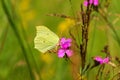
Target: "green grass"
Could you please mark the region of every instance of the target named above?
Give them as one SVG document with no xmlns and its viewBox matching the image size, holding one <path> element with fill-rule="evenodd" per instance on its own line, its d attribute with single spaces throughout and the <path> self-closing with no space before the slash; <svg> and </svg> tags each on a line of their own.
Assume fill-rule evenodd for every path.
<svg viewBox="0 0 120 80">
<path fill-rule="evenodd" d="M 41 54 L 38 50 L 34 49 L 34 38 L 36 34 L 36 31 L 35 26 L 40 25 L 44 25 L 48 26 L 48 27 L 57 34 L 58 26 L 63 20 L 64 22 L 64 18 L 48 16 L 45 15 L 53 13 L 64 14 L 69 16 L 73 16 L 71 5 L 74 10 L 74 14 L 81 10 L 80 9 L 80 4 L 83 2 L 79 0 L 73 1 L 75 0 L 71 0 L 72 4 L 72 5 L 69 2 L 69 0 L 47 0 L 47 2 L 44 0 L 34 0 L 36 1 L 28 0 L 0 0 L 0 52 L 0 80 L 73 80 L 72 76 L 73 72 L 71 70 L 71 65 L 67 61 L 63 59 L 59 59 L 56 55 L 52 54 Z M 91 57 L 98 55 L 102 56 L 106 56 L 101 51 L 107 43 L 108 44 L 110 48 L 110 52 L 113 57 L 120 56 L 120 27 L 119 29 L 120 23 L 119 17 L 120 13 L 120 6 L 119 8 L 120 1 L 118 1 L 112 0 L 108 9 L 107 8 L 106 16 L 108 20 L 108 21 L 104 20 L 100 15 L 99 13 L 93 13 L 92 16 L 96 15 L 98 19 L 92 19 L 91 24 L 90 22 L 90 27 L 87 57 L 87 63 L 93 62 L 92 58 Z M 95 77 L 100 66 L 91 70 L 87 73 L 85 74 L 89 79 L 86 80 L 96 79 L 92 77 Z M 108 64 L 105 68 L 104 73 L 102 73 L 102 75 L 106 74 L 108 68 L 109 69 L 113 69 L 112 67 L 108 67 Z M 106 77 L 111 78 L 114 74 L 113 75 L 111 71 L 110 76 Z M 117 18 L 118 20 L 117 22 L 113 24 L 113 23 Z M 104 80 L 102 76 L 100 80 Z M 114 57 L 113 62 L 117 63 L 114 59 Z"/>
</svg>

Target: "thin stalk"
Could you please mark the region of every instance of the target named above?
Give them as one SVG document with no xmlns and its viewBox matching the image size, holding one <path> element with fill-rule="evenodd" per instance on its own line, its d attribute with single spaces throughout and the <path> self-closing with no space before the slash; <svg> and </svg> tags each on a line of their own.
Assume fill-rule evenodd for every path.
<svg viewBox="0 0 120 80">
<path fill-rule="evenodd" d="M 72 11 L 72 15 L 73 13 L 74 18 L 76 18 L 75 13 L 73 12 L 75 12 L 73 8 L 72 1 L 70 0 L 69 1 Z"/>
<path fill-rule="evenodd" d="M 82 20 L 82 24 L 83 22 L 82 29 L 82 41 L 81 48 L 82 62 L 82 68 L 84 69 L 86 62 L 87 46 L 88 46 L 88 36 L 89 26 L 90 20 L 91 8 L 89 8 L 89 3 L 85 12 L 84 12 L 82 4 L 81 7 L 82 16 L 81 14 Z M 90 0 L 88 0 L 88 1 L 89 1 Z"/>
<path fill-rule="evenodd" d="M 28 50 L 29 52 L 27 53 L 31 53 L 30 56 L 31 54 L 31 58 L 29 57 L 31 60 L 32 58 L 32 63 L 34 63 L 35 71 L 36 69 L 37 74 L 39 74 L 39 76 L 40 80 L 41 80 L 41 76 L 39 71 L 40 71 L 36 61 L 35 60 L 35 56 L 34 58 L 33 52 L 27 40 L 27 34 L 24 28 L 24 25 L 22 23 L 21 17 L 20 19 L 21 16 L 17 13 L 16 13 L 15 9 L 16 11 L 15 7 L 16 8 L 14 3 L 11 2 L 12 6 L 11 4 L 12 8 L 13 17 L 14 19 L 16 15 L 17 17 L 19 18 L 15 20 L 18 21 L 20 24 L 22 32 L 20 33 L 24 33 L 22 35 L 25 40 L 26 45 L 28 48 L 27 52 Z M 19 15 L 20 17 L 18 17 Z M 14 17 L 14 15 L 15 15 L 15 16 Z"/>
<path fill-rule="evenodd" d="M 99 13 L 102 17 L 109 27 L 113 32 L 115 35 L 119 45 L 120 47 L 120 39 L 113 25 L 112 24 L 108 19 L 103 13 L 106 13 L 101 9 L 99 9 Z"/>
<path fill-rule="evenodd" d="M 2 35 L 3 39 L 0 46 L 0 54 L 1 54 L 4 47 L 5 42 L 7 37 L 8 31 L 8 25 L 5 29 L 4 33 L 3 31 L 3 37 Z"/>
<path fill-rule="evenodd" d="M 5 13 L 10 24 L 18 40 L 20 46 L 23 52 L 23 54 L 25 58 L 28 68 L 28 69 L 30 73 L 31 80 L 35 80 L 34 77 L 34 75 L 32 71 L 32 68 L 29 61 L 26 48 L 23 41 L 22 37 L 20 35 L 20 33 L 19 33 L 17 28 L 16 25 L 15 25 L 13 20 L 7 7 L 5 3 L 5 0 L 1 0 L 3 9 Z"/>
</svg>

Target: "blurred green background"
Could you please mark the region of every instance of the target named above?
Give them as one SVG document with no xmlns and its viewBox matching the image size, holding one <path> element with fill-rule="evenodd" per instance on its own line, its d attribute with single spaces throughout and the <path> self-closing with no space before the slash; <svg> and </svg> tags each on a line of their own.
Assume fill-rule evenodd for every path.
<svg viewBox="0 0 120 80">
<path fill-rule="evenodd" d="M 36 31 L 35 26 L 40 25 L 44 25 L 48 27 L 53 31 L 57 33 L 66 28 L 62 26 L 59 26 L 62 24 L 67 27 L 72 26 L 67 23 L 66 19 L 58 17 L 48 16 L 46 15 L 53 13 L 64 14 L 69 16 L 73 16 L 71 6 L 73 7 L 75 13 L 76 13 L 80 10 L 80 6 L 83 1 L 81 0 L 72 0 L 72 6 L 69 1 L 70 0 L 0 0 L 0 80 L 73 80 L 72 77 L 72 73 L 70 64 L 63 59 L 59 59 L 56 55 L 52 54 L 41 54 L 38 50 L 34 49 L 34 38 L 36 34 Z M 88 62 L 92 61 L 91 57 L 96 55 L 100 55 L 102 56 L 104 55 L 101 51 L 107 43 L 110 47 L 110 51 L 112 56 L 120 56 L 120 42 L 116 40 L 116 37 L 113 32 L 106 23 L 100 16 L 100 15 L 95 12 L 94 14 L 93 12 L 93 16 L 97 15 L 97 19 L 98 20 L 94 19 L 91 21 L 89 34 L 90 34 L 89 38 L 89 42 L 87 60 Z M 108 0 L 110 1 L 110 5 L 108 9 L 104 11 L 107 11 L 107 17 L 111 24 L 113 24 L 114 28 L 115 29 L 117 34 L 120 35 L 120 6 L 119 8 L 120 1 L 118 0 Z M 92 71 L 92 75 L 96 75 L 95 70 Z M 6 4 L 6 8 L 4 7 L 3 2 Z M 7 10 L 10 12 L 5 13 L 5 10 Z M 11 20 L 8 20 L 10 16 Z"/>
</svg>

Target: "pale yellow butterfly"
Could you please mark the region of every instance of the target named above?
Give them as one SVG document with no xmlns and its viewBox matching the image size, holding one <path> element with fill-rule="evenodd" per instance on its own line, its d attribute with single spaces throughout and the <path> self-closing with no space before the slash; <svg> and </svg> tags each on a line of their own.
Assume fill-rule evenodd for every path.
<svg viewBox="0 0 120 80">
<path fill-rule="evenodd" d="M 49 50 L 56 47 L 56 46 L 59 42 L 59 37 L 53 32 L 45 26 L 36 26 L 37 33 L 34 40 L 34 44 L 35 48 L 39 50 L 40 52 L 44 53 Z"/>
</svg>

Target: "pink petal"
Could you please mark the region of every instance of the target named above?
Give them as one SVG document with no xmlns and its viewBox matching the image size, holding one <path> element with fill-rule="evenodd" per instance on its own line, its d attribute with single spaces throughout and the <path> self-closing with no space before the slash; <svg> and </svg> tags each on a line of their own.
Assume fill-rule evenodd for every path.
<svg viewBox="0 0 120 80">
<path fill-rule="evenodd" d="M 94 56 L 94 60 L 98 61 L 102 61 L 102 58 L 100 56 L 96 56 L 95 58 Z"/>
<path fill-rule="evenodd" d="M 58 56 L 59 58 L 63 58 L 65 54 L 65 50 L 63 49 L 59 49 L 58 52 Z"/>
<path fill-rule="evenodd" d="M 68 57 L 72 56 L 73 51 L 71 50 L 66 50 L 66 53 Z"/>
<path fill-rule="evenodd" d="M 84 2 L 84 6 L 88 6 L 88 1 L 86 0 Z M 89 0 L 89 4 L 93 4 L 93 0 Z"/>
<path fill-rule="evenodd" d="M 98 0 L 94 0 L 94 3 L 93 3 L 96 7 L 99 3 L 99 1 Z"/>
<path fill-rule="evenodd" d="M 92 4 L 93 2 L 93 0 L 89 0 L 89 3 Z"/>
<path fill-rule="evenodd" d="M 72 39 L 68 38 L 66 41 L 66 43 L 68 46 L 69 48 L 71 45 Z"/>
<path fill-rule="evenodd" d="M 70 43 L 71 41 L 72 43 L 72 39 L 68 38 L 67 40 L 66 38 L 66 42 Z"/>
<path fill-rule="evenodd" d="M 103 59 L 99 56 L 97 56 L 93 59 L 95 60 L 99 62 L 100 62 L 101 65 L 103 63 Z"/>
<path fill-rule="evenodd" d="M 99 56 L 97 56 L 93 59 L 95 60 L 99 62 L 100 62 L 100 64 L 108 63 L 109 61 L 109 57 L 107 57 L 103 59 Z"/>
<path fill-rule="evenodd" d="M 109 61 L 109 57 L 107 57 L 103 59 L 103 63 L 108 63 Z"/>
<path fill-rule="evenodd" d="M 83 6 L 88 6 L 88 1 L 85 0 L 83 4 L 85 5 Z"/>
<path fill-rule="evenodd" d="M 64 44 L 66 40 L 66 38 L 61 38 L 60 41 L 60 45 Z"/>
</svg>

